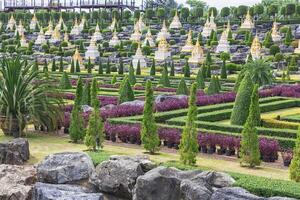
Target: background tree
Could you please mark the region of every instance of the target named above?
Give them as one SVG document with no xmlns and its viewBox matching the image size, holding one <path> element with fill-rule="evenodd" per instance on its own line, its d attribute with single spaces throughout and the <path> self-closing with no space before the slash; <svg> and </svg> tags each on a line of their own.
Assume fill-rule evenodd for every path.
<svg viewBox="0 0 300 200">
<path fill-rule="evenodd" d="M 296 5 L 292 3 L 288 4 L 286 6 L 286 14 L 287 16 L 291 16 L 291 15 L 295 14 L 296 10 Z"/>
<path fill-rule="evenodd" d="M 106 65 L 106 74 L 110 74 L 111 72 L 111 68 L 109 58 Z"/>
<path fill-rule="evenodd" d="M 183 69 L 184 77 L 190 77 L 190 67 L 187 60 L 186 59 L 186 63 Z"/>
<path fill-rule="evenodd" d="M 91 105 L 91 85 L 89 81 L 88 80 L 85 84 L 83 91 L 81 105 Z"/>
<path fill-rule="evenodd" d="M 205 2 L 201 0 L 187 0 L 186 3 L 192 8 L 198 7 L 202 8 L 206 8 L 207 6 L 206 2 Z"/>
<path fill-rule="evenodd" d="M 156 64 L 155 65 L 155 61 L 156 60 L 152 59 L 152 64 L 150 70 L 150 74 L 151 76 L 155 76 L 156 72 L 155 66 Z"/>
<path fill-rule="evenodd" d="M 164 20 L 166 15 L 166 12 L 164 8 L 161 7 L 157 9 L 156 14 L 157 18 L 160 18 L 158 19 Z"/>
<path fill-rule="evenodd" d="M 134 69 L 132 63 L 132 61 L 129 68 L 129 74 L 128 78 L 129 76 L 129 81 L 131 85 L 134 85 L 136 82 L 136 78 L 134 73 Z"/>
<path fill-rule="evenodd" d="M 201 68 L 199 68 L 198 71 L 196 78 L 196 80 L 198 88 L 203 89 L 205 88 L 205 82 Z"/>
<path fill-rule="evenodd" d="M 196 157 L 198 153 L 198 149 L 197 128 L 195 122 L 197 119 L 197 109 L 196 102 L 197 84 L 193 83 L 191 87 L 190 94 L 188 112 L 185 126 L 183 130 L 182 136 L 180 142 L 179 148 L 180 154 L 180 159 L 184 164 L 193 165 L 196 163 Z"/>
<path fill-rule="evenodd" d="M 166 68 L 163 68 L 163 69 L 160 80 L 159 79 L 159 84 L 163 85 L 165 87 L 170 87 L 170 83 L 168 75 L 168 72 Z"/>
<path fill-rule="evenodd" d="M 129 80 L 127 76 L 125 76 L 121 84 L 119 91 L 119 103 L 127 102 L 129 101 L 133 101 L 134 99 L 134 93 L 130 84 Z"/>
<path fill-rule="evenodd" d="M 60 63 L 59 72 L 63 72 L 64 70 L 63 58 L 61 55 L 60 59 Z"/>
<path fill-rule="evenodd" d="M 183 77 L 180 81 L 180 82 L 176 91 L 176 94 L 179 95 L 188 95 L 188 89 L 184 78 Z"/>
<path fill-rule="evenodd" d="M 220 56 L 222 61 L 223 61 L 222 67 L 221 70 L 221 78 L 223 79 L 227 79 L 227 74 L 226 61 L 230 59 L 230 54 L 225 52 L 222 52 Z"/>
<path fill-rule="evenodd" d="M 101 59 L 99 62 L 98 69 L 98 74 L 103 74 L 103 67 Z"/>
<path fill-rule="evenodd" d="M 124 59 L 120 58 L 118 72 L 118 74 L 122 75 L 124 73 L 124 69 L 123 60 Z"/>
<path fill-rule="evenodd" d="M 182 9 L 181 7 L 180 14 L 181 18 L 183 18 L 186 23 L 187 21 L 187 20 L 190 14 L 189 8 L 185 7 L 183 7 Z"/>
<path fill-rule="evenodd" d="M 67 73 L 65 72 L 63 72 L 63 74 L 60 80 L 59 88 L 60 87 L 62 89 L 72 89 L 72 85 L 71 84 Z"/>
<path fill-rule="evenodd" d="M 223 7 L 221 10 L 221 14 L 220 12 L 221 17 L 228 17 L 230 14 L 230 8 L 228 7 Z"/>
<path fill-rule="evenodd" d="M 140 60 L 138 60 L 136 71 L 136 75 L 141 75 L 141 71 Z"/>
<path fill-rule="evenodd" d="M 267 14 L 273 16 L 275 16 L 278 12 L 278 6 L 273 4 L 273 5 L 268 6 L 267 9 Z"/>
<path fill-rule="evenodd" d="M 271 48 L 270 47 L 273 43 L 272 39 L 271 32 L 267 32 L 267 33 L 263 42 L 263 46 L 267 48 Z"/>
<path fill-rule="evenodd" d="M 272 45 L 270 48 L 270 54 L 274 56 L 278 53 L 280 53 L 280 49 L 278 45 Z"/>
<path fill-rule="evenodd" d="M 155 120 L 155 117 L 153 113 L 154 109 L 154 97 L 153 93 L 152 84 L 150 80 L 147 80 L 146 86 L 145 103 L 143 114 L 142 128 L 141 131 L 141 140 L 144 147 L 144 148 L 152 154 L 159 150 L 159 144 L 160 140 L 157 132 L 157 128 Z"/>
<path fill-rule="evenodd" d="M 240 5 L 239 7 L 238 5 L 237 12 L 237 16 L 239 17 L 243 17 L 247 14 L 248 8 L 248 7 L 244 5 Z"/>
</svg>

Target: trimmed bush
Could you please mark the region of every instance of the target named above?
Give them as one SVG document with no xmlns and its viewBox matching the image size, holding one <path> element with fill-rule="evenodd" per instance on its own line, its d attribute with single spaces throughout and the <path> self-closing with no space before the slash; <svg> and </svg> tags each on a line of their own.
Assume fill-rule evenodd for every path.
<svg viewBox="0 0 300 200">
<path fill-rule="evenodd" d="M 180 81 L 180 82 L 176 91 L 176 94 L 179 95 L 188 95 L 188 89 L 184 78 L 183 77 Z"/>
<path fill-rule="evenodd" d="M 62 89 L 72 89 L 72 86 L 67 73 L 65 72 L 63 72 L 63 74 L 60 80 L 59 88 L 60 87 Z"/>
<path fill-rule="evenodd" d="M 134 99 L 134 93 L 130 84 L 129 80 L 127 76 L 125 76 L 125 78 L 123 80 L 119 90 L 119 103 L 121 103 L 129 101 L 133 101 Z"/>
<path fill-rule="evenodd" d="M 289 169 L 290 173 L 290 178 L 295 181 L 298 182 L 300 182 L 300 128 L 299 126 L 298 134 L 296 142 L 296 146 L 295 146 L 293 154 L 294 155 Z"/>
</svg>

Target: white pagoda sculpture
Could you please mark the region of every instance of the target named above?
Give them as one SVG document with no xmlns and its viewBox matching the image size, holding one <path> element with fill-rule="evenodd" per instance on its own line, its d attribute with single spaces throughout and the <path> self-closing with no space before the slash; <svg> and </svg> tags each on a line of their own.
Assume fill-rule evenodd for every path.
<svg viewBox="0 0 300 200">
<path fill-rule="evenodd" d="M 154 40 L 153 41 L 153 36 L 152 36 L 150 28 L 149 27 L 145 38 L 143 44 L 143 46 L 146 46 L 147 44 L 148 43 L 151 48 L 156 46 Z"/>
<path fill-rule="evenodd" d="M 7 24 L 7 25 L 6 29 L 11 31 L 15 28 L 13 27 L 16 26 L 16 22 L 12 14 L 11 16 Z"/>
<path fill-rule="evenodd" d="M 78 25 L 80 32 L 84 29 L 84 25 L 86 21 L 85 15 L 83 15 L 83 16 L 79 25 Z"/>
<path fill-rule="evenodd" d="M 257 35 L 256 35 L 254 39 L 253 40 L 250 50 L 251 55 L 253 60 L 260 59 L 261 57 L 261 44 Z"/>
<path fill-rule="evenodd" d="M 114 17 L 111 24 L 109 28 L 111 31 L 114 31 L 116 27 L 117 23 L 117 21 L 115 17 Z"/>
<path fill-rule="evenodd" d="M 99 52 L 97 47 L 95 41 L 91 39 L 90 41 L 90 45 L 87 47 L 87 51 L 85 53 L 85 59 L 89 59 L 90 58 L 91 60 L 95 60 L 98 56 L 99 58 Z"/>
<path fill-rule="evenodd" d="M 112 38 L 109 42 L 109 46 L 115 46 L 120 44 L 120 41 L 117 34 L 116 30 L 114 30 Z"/>
<path fill-rule="evenodd" d="M 36 45 L 40 45 L 46 43 L 47 41 L 45 38 L 45 36 L 42 28 L 41 26 L 40 31 L 37 38 L 35 42 Z"/>
<path fill-rule="evenodd" d="M 56 26 L 57 30 L 62 31 L 64 31 L 66 28 L 65 24 L 62 17 L 62 14 L 60 14 L 60 17 L 58 22 Z M 63 26 L 63 30 L 62 28 Z"/>
<path fill-rule="evenodd" d="M 227 52 L 227 54 L 230 50 L 230 45 L 228 41 L 228 31 L 226 30 L 225 29 L 222 33 L 216 49 L 216 53 L 225 52 Z"/>
<path fill-rule="evenodd" d="M 167 59 L 167 58 L 171 56 L 171 53 L 169 49 L 169 45 L 166 39 L 166 37 L 165 39 L 164 37 L 160 39 L 158 46 L 158 50 L 156 51 L 155 52 L 155 60 L 159 61 L 163 61 Z"/>
<path fill-rule="evenodd" d="M 130 40 L 137 42 L 141 42 L 140 41 L 142 34 L 141 35 L 139 27 L 138 23 L 138 21 L 134 27 L 134 31 L 130 38 Z"/>
<path fill-rule="evenodd" d="M 174 15 L 173 19 L 169 27 L 171 29 L 178 29 L 182 28 L 182 25 L 178 16 L 178 13 L 176 9 L 175 16 Z"/>
<path fill-rule="evenodd" d="M 75 18 L 74 26 L 73 26 L 71 30 L 70 35 L 80 35 L 81 31 L 78 24 L 77 18 Z"/>
<path fill-rule="evenodd" d="M 146 26 L 143 21 L 143 17 L 141 13 L 138 21 L 137 24 L 139 28 L 140 32 L 144 29 L 146 28 Z"/>
<path fill-rule="evenodd" d="M 156 40 L 159 41 L 162 39 L 169 39 L 170 37 L 170 33 L 168 31 L 165 20 L 164 19 L 161 31 L 158 33 L 157 38 Z"/>
<path fill-rule="evenodd" d="M 75 64 L 78 60 L 78 62 L 80 66 L 81 67 L 83 63 L 83 59 L 80 54 L 77 48 L 76 48 L 75 52 L 72 58 Z"/>
<path fill-rule="evenodd" d="M 24 34 L 22 34 L 20 40 L 20 46 L 22 47 L 26 47 L 27 48 L 29 46 L 27 42 Z"/>
<path fill-rule="evenodd" d="M 23 25 L 21 20 L 20 19 L 19 24 L 16 29 L 15 31 L 15 35 L 16 35 L 18 31 L 19 35 L 24 35 L 25 33 L 25 29 Z"/>
<path fill-rule="evenodd" d="M 99 41 L 103 39 L 102 35 L 100 31 L 100 29 L 98 23 L 97 23 L 94 34 L 93 33 L 92 39 L 95 41 Z"/>
<path fill-rule="evenodd" d="M 140 44 L 139 44 L 137 49 L 135 55 L 132 56 L 133 59 L 132 60 L 133 67 L 136 68 L 138 64 L 138 62 L 140 63 L 140 67 L 146 67 L 146 62 L 145 57 L 142 53 L 142 51 L 140 47 Z"/>
<path fill-rule="evenodd" d="M 272 36 L 272 40 L 275 42 L 280 42 L 281 40 L 281 36 L 278 30 L 278 27 L 276 22 L 276 20 L 273 24 L 271 36 Z"/>
<path fill-rule="evenodd" d="M 50 19 L 47 30 L 45 33 L 46 36 L 51 36 L 53 32 L 53 24 L 51 19 Z"/>
<path fill-rule="evenodd" d="M 295 48 L 294 53 L 296 54 L 300 54 L 300 38 L 298 41 L 298 46 L 299 47 Z"/>
<path fill-rule="evenodd" d="M 34 12 L 34 14 L 32 18 L 29 26 L 30 28 L 30 30 L 35 30 L 36 26 L 38 25 L 38 21 L 36 16 Z"/>
<path fill-rule="evenodd" d="M 57 27 L 56 27 L 53 32 L 50 39 L 50 42 L 53 43 L 59 42 L 61 40 L 60 36 L 61 38 L 60 32 Z"/>
<path fill-rule="evenodd" d="M 203 63 L 204 59 L 204 53 L 199 41 L 198 39 L 196 43 L 196 44 L 193 49 L 191 55 L 191 56 L 188 61 L 188 63 L 196 65 L 200 63 Z"/>
<path fill-rule="evenodd" d="M 191 52 L 193 50 L 194 46 L 192 40 L 192 30 L 189 30 L 187 39 L 185 45 L 183 46 L 181 51 L 184 52 Z"/>
<path fill-rule="evenodd" d="M 212 30 L 217 31 L 217 26 L 215 22 L 214 21 L 214 13 L 212 10 L 211 15 L 209 20 L 207 19 L 202 32 L 202 36 L 205 37 L 209 37 L 212 31 Z"/>
<path fill-rule="evenodd" d="M 248 9 L 247 14 L 244 21 L 241 26 L 241 29 L 253 29 L 255 27 L 254 24 L 253 20 L 250 14 L 250 12 Z"/>
</svg>

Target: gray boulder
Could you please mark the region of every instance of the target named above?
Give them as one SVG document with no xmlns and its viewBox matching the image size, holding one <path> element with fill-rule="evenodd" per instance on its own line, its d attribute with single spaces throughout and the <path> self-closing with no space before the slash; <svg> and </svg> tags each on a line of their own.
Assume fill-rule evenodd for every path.
<svg viewBox="0 0 300 200">
<path fill-rule="evenodd" d="M 212 190 L 211 187 L 204 182 L 203 183 L 203 178 L 202 180 L 197 179 L 199 180 L 183 180 L 180 185 L 181 199 L 184 200 L 196 200 L 194 199 L 201 200 L 209 200 L 212 194 Z"/>
<path fill-rule="evenodd" d="M 25 166 L 7 165 L 3 164 L 1 165 L 0 166 L 0 181 L 1 185 L 0 190 L 0 199 L 3 200 L 27 200 L 31 199 L 32 191 L 33 186 L 36 181 L 36 171 L 33 167 L 29 166 Z"/>
<path fill-rule="evenodd" d="M 34 188 L 32 200 L 103 200 L 103 195 L 100 193 L 95 193 L 84 187 L 76 185 L 60 184 L 51 184 L 37 182 Z"/>
<path fill-rule="evenodd" d="M 210 171 L 205 171 L 203 172 L 197 176 L 197 178 L 201 178 L 205 180 L 205 182 L 206 182 L 213 187 L 221 188 L 224 187 L 231 187 L 235 182 L 235 180 L 229 175 L 225 173 Z"/>
<path fill-rule="evenodd" d="M 143 156 L 130 157 L 128 156 L 111 156 L 109 160 L 102 163 L 98 165 L 93 173 L 90 178 L 90 182 L 96 186 L 100 191 L 117 196 L 128 199 L 132 199 L 132 191 L 134 188 L 137 178 L 155 167 L 155 164 L 150 161 L 147 157 Z"/>
<path fill-rule="evenodd" d="M 47 156 L 42 162 L 38 164 L 37 169 L 37 173 L 38 181 L 40 182 L 58 184 L 67 183 L 71 183 L 75 181 L 87 180 L 94 169 L 93 163 L 89 156 L 85 153 L 77 152 L 65 152 L 63 153 L 58 153 Z"/>
<path fill-rule="evenodd" d="M 181 200 L 181 195 L 186 196 L 185 195 L 186 193 L 193 190 L 191 188 L 195 186 L 188 182 L 182 182 L 184 180 L 191 180 L 202 172 L 197 170 L 191 171 L 181 171 L 175 168 L 158 167 L 148 172 L 144 175 L 139 177 L 137 180 L 134 192 L 133 200 L 158 200 L 156 199 L 165 200 Z M 181 186 L 183 190 L 181 194 Z M 182 187 L 181 184 L 182 183 Z"/>
<path fill-rule="evenodd" d="M 155 99 L 155 103 L 160 103 L 165 101 L 166 100 L 172 99 L 177 100 L 187 99 L 187 96 L 185 95 L 168 95 L 164 94 L 162 95 L 158 95 Z"/>
<path fill-rule="evenodd" d="M 122 105 L 135 106 L 139 106 L 143 107 L 145 103 L 145 101 L 137 100 L 132 101 L 126 102 L 119 104 Z"/>
<path fill-rule="evenodd" d="M 30 155 L 29 148 L 29 144 L 27 139 L 21 138 L 16 138 L 18 139 L 13 139 L 12 141 L 0 143 L 0 164 L 23 165 L 22 164 L 28 160 L 29 160 Z"/>
<path fill-rule="evenodd" d="M 261 200 L 266 199 L 257 196 L 250 193 L 246 190 L 242 188 L 238 187 L 225 187 L 215 191 L 211 197 L 211 200 L 249 200 Z"/>
</svg>

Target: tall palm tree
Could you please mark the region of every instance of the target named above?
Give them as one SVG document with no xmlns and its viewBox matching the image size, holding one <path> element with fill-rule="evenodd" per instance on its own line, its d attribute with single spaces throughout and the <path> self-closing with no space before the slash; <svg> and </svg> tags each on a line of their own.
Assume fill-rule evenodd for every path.
<svg viewBox="0 0 300 200">
<path fill-rule="evenodd" d="M 243 66 L 243 68 L 240 73 L 238 77 L 236 82 L 235 89 L 233 90 L 237 91 L 240 81 L 248 71 L 254 84 L 258 84 L 260 86 L 271 84 L 274 80 L 270 63 L 262 59 L 256 59 L 255 61 L 249 62 Z"/>
<path fill-rule="evenodd" d="M 40 124 L 48 127 L 52 127 L 60 115 L 60 106 L 62 101 L 60 99 L 55 88 L 50 85 L 50 81 L 44 79 L 38 71 L 32 69 L 32 65 L 29 65 L 27 61 L 22 60 L 18 57 L 14 58 L 0 60 L 0 118 L 1 128 L 6 135 L 12 135 L 15 137 L 20 137 L 27 123 L 31 122 Z"/>
</svg>

